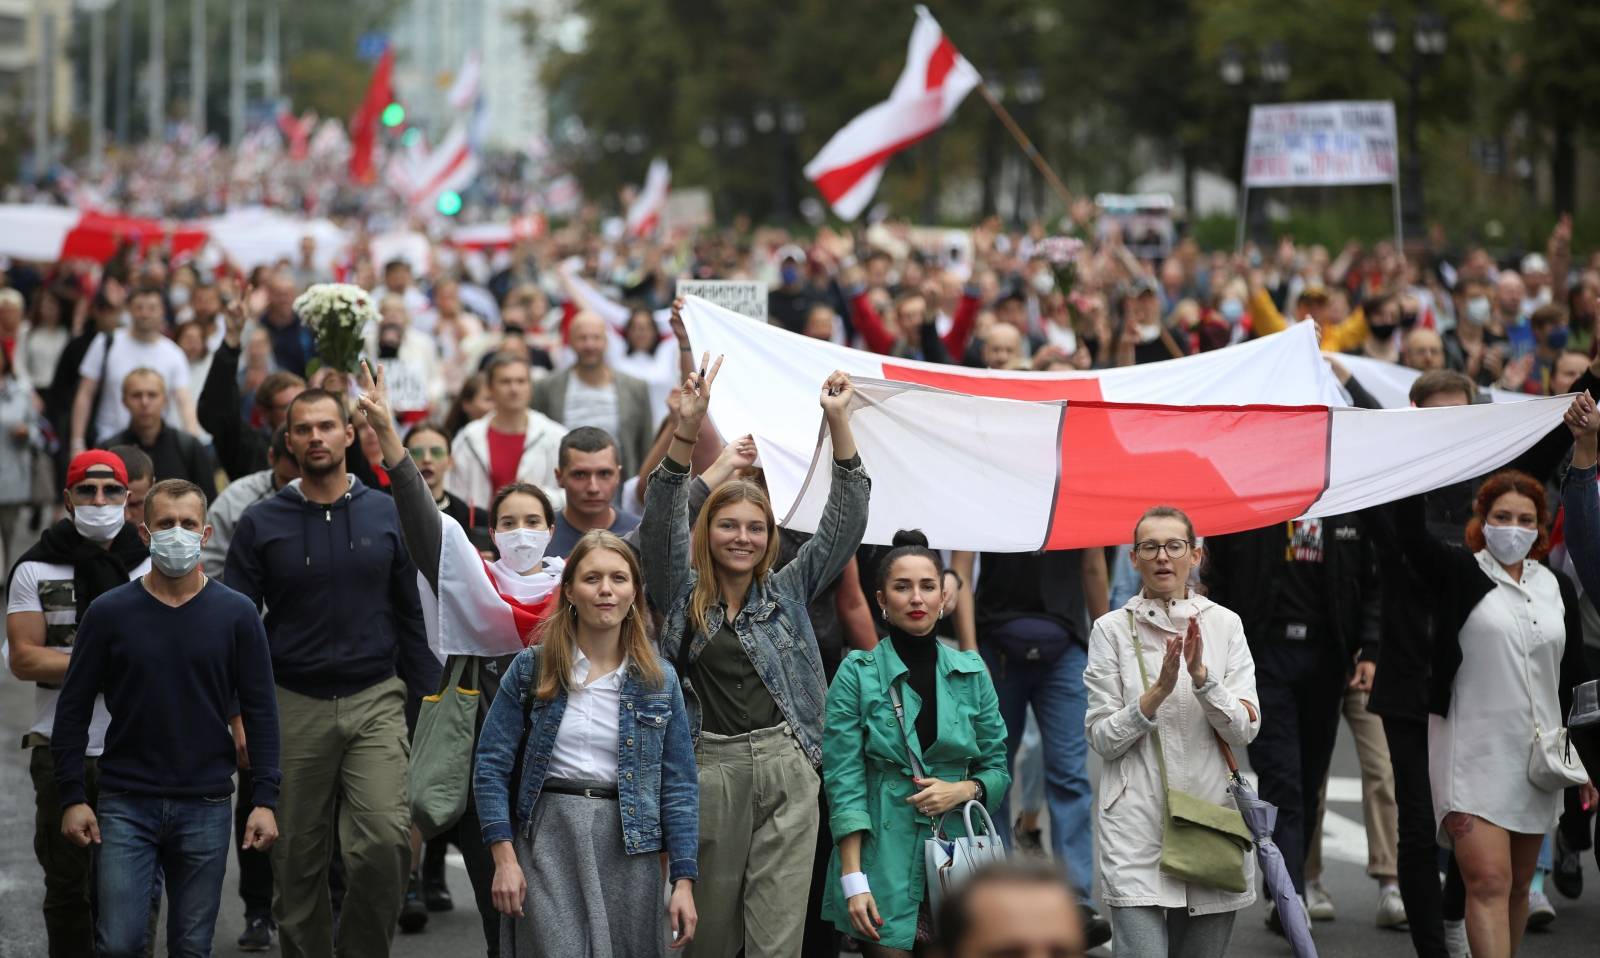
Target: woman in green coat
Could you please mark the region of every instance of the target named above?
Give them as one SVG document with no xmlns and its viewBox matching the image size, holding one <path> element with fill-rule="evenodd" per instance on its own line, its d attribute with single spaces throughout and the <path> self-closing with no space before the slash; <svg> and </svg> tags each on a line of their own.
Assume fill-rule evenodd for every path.
<svg viewBox="0 0 1600 958">
<path fill-rule="evenodd" d="M 922 848 L 939 816 L 975 799 L 990 807 L 999 804 L 1011 782 L 1006 760 L 1006 729 L 988 671 L 977 653 L 949 651 L 933 635 L 944 597 L 942 563 L 920 532 L 900 532 L 878 571 L 878 598 L 889 634 L 873 651 L 854 651 L 843 661 L 828 692 L 823 747 L 823 776 L 837 845 L 831 859 L 822 916 L 859 941 L 868 957 L 910 955 L 915 944 L 930 940 Z M 895 713 L 889 692 L 892 687 L 901 696 L 909 742 Z M 914 748 L 927 777 L 914 780 L 907 748 Z M 950 838 L 964 834 L 964 825 L 954 815 L 944 823 Z"/>
</svg>

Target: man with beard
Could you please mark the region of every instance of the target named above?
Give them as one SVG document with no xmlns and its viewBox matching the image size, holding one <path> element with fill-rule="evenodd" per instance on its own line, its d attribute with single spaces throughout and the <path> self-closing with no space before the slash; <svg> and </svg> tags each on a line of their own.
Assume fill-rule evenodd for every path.
<svg viewBox="0 0 1600 958">
<path fill-rule="evenodd" d="M 274 909 L 284 956 L 331 956 L 336 948 L 327 879 L 334 829 L 338 830 L 347 886 L 361 892 L 346 898 L 338 924 L 337 953 L 348 956 L 387 955 L 405 887 L 410 857 L 405 706 L 408 695 L 419 698 L 436 690 L 441 672 L 424 635 L 415 564 L 409 559 L 394 503 L 346 472 L 344 460 L 356 437 L 342 400 L 324 390 L 302 392 L 287 409 L 288 444 L 302 474 L 272 497 L 249 508 L 239 520 L 225 565 L 225 583 L 267 607 L 265 620 L 277 689 L 283 777 L 277 815 L 282 839 L 273 849 Z"/>
</svg>

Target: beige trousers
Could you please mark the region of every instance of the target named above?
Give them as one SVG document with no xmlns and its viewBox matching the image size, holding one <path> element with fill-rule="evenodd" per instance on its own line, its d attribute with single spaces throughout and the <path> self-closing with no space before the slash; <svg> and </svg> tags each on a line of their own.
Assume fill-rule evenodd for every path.
<svg viewBox="0 0 1600 958">
<path fill-rule="evenodd" d="M 1361 777 L 1363 814 L 1368 844 L 1368 875 L 1379 880 L 1396 881 L 1398 826 L 1392 763 L 1380 717 L 1367 711 L 1367 693 L 1347 688 L 1342 705 L 1343 716 L 1355 740 Z M 1322 873 L 1321 847 L 1322 841 L 1321 815 L 1326 809 L 1327 784 L 1324 780 L 1317 830 L 1307 851 L 1306 881 L 1319 880 Z"/>
</svg>

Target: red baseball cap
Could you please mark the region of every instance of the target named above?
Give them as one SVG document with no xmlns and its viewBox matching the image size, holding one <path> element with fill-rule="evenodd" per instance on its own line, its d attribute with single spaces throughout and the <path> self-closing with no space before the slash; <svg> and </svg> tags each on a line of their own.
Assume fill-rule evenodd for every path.
<svg viewBox="0 0 1600 958">
<path fill-rule="evenodd" d="M 109 451 L 95 449 L 81 452 L 71 460 L 67 474 L 66 485 L 70 488 L 89 476 L 91 470 L 108 469 L 112 477 L 126 486 L 129 482 L 125 465 L 120 457 Z"/>
</svg>

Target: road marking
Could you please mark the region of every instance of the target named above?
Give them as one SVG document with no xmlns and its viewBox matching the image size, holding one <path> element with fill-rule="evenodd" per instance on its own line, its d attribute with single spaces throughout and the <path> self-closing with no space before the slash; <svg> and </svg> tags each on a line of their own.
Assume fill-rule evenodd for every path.
<svg viewBox="0 0 1600 958">
<path fill-rule="evenodd" d="M 1347 817 L 1329 809 L 1324 812 L 1322 852 L 1324 859 L 1367 866 L 1369 854 L 1366 829 L 1361 821 Z M 1327 788 L 1327 800 L 1330 805 L 1334 803 L 1359 804 L 1363 798 L 1360 777 L 1330 776 Z M 1245 772 L 1244 776 L 1251 785 L 1258 788 L 1258 781 L 1254 772 Z"/>
</svg>

